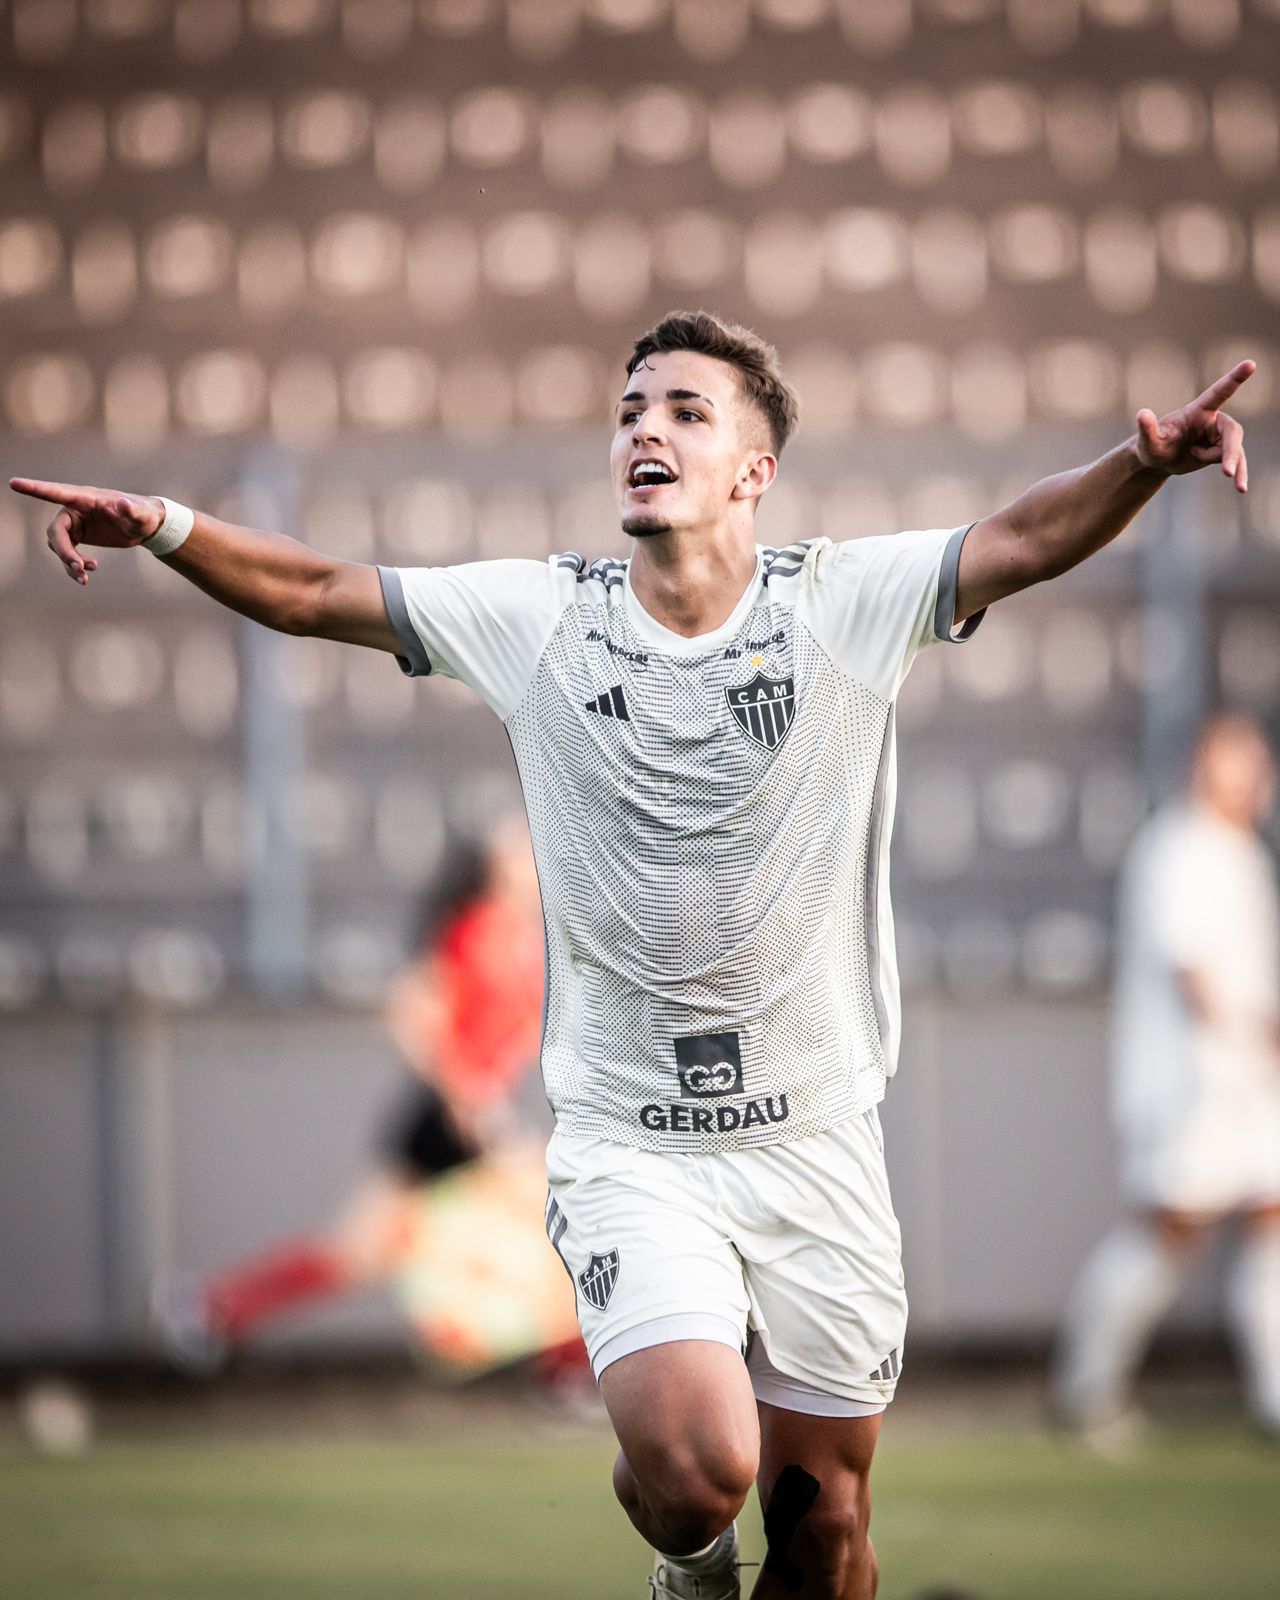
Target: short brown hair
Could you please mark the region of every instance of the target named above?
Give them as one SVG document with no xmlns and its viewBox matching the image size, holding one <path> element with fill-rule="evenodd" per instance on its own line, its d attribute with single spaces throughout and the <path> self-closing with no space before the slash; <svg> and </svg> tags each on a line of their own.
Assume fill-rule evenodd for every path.
<svg viewBox="0 0 1280 1600">
<path fill-rule="evenodd" d="M 778 455 L 796 429 L 799 413 L 798 398 L 780 374 L 777 351 L 753 331 L 742 325 L 725 321 L 707 311 L 672 311 L 637 340 L 626 368 L 629 376 L 653 354 L 689 350 L 724 362 L 738 369 L 745 398 L 763 415 L 768 427 L 772 450 Z"/>
</svg>

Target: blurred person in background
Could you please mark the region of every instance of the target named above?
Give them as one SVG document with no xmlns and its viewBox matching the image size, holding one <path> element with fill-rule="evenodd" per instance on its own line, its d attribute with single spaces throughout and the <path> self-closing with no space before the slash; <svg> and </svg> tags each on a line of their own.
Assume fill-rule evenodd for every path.
<svg viewBox="0 0 1280 1600">
<path fill-rule="evenodd" d="M 1197 743 L 1188 791 L 1158 811 L 1138 833 L 1123 871 L 1113 1033 L 1113 1112 L 1131 1214 L 1103 1240 L 1087 1263 L 1070 1301 L 1052 1380 L 1053 1409 L 1064 1423 L 1090 1434 L 1101 1444 L 1124 1441 L 1132 1433 L 1131 1384 L 1151 1338 L 1209 1232 L 1228 1217 L 1239 1217 L 1241 1234 L 1230 1281 L 1229 1302 L 1252 1416 L 1270 1435 L 1280 1440 L 1280 913 L 1274 864 L 1258 832 L 1273 803 L 1275 766 L 1261 729 L 1245 716 L 1220 715 L 1207 722 Z"/>
<path fill-rule="evenodd" d="M 378 1168 L 350 1198 L 333 1225 L 225 1267 L 194 1289 L 157 1299 L 158 1320 L 171 1360 L 189 1371 L 212 1372 L 264 1327 L 309 1305 L 382 1283 L 398 1272 L 411 1248 L 422 1186 L 481 1155 L 530 1138 L 531 1127 L 518 1108 L 519 1092 L 537 1062 L 544 988 L 544 940 L 535 866 L 524 817 L 504 817 L 484 841 L 456 839 L 447 850 L 445 872 L 426 898 L 413 958 L 389 986 L 384 1021 L 399 1054 L 415 1075 L 380 1147 Z"/>
</svg>

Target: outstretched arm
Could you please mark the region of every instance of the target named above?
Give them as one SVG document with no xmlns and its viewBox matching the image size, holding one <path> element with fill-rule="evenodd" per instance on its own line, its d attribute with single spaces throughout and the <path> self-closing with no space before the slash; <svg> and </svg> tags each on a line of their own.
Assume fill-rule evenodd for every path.
<svg viewBox="0 0 1280 1600">
<path fill-rule="evenodd" d="M 384 606 L 377 570 L 371 566 L 332 559 L 287 536 L 243 528 L 197 512 L 192 530 L 176 550 L 161 559 L 223 605 L 281 632 L 328 638 L 395 652 L 401 649 Z M 161 527 L 165 514 L 161 500 L 109 490 L 18 477 L 10 480 L 11 489 L 60 507 L 47 530 L 47 544 L 73 580 L 85 587 L 98 562 L 84 547 L 138 547 Z"/>
<path fill-rule="evenodd" d="M 1242 426 L 1220 409 L 1257 368 L 1253 361 L 1241 361 L 1188 406 L 1159 419 L 1146 408 L 1137 414 L 1138 433 L 1090 466 L 1054 476 L 1036 484 L 1005 509 L 975 524 L 964 541 L 959 567 L 955 623 L 960 622 L 997 600 L 1070 569 L 1114 539 L 1171 475 L 1182 475 L 1218 462 L 1242 494 L 1248 489 Z"/>
</svg>

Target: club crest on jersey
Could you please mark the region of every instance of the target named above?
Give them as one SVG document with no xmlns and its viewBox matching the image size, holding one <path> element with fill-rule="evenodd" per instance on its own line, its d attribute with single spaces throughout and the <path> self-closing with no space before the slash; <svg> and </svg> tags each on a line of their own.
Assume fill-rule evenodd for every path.
<svg viewBox="0 0 1280 1600">
<path fill-rule="evenodd" d="M 794 678 L 772 679 L 758 671 L 748 683 L 728 686 L 724 692 L 735 722 L 747 736 L 767 749 L 774 750 L 781 744 L 793 722 L 795 710 Z"/>
<path fill-rule="evenodd" d="M 588 1302 L 599 1311 L 605 1309 L 617 1279 L 619 1268 L 619 1251 L 615 1248 L 603 1254 L 592 1253 L 586 1268 L 578 1276 L 578 1282 Z"/>
</svg>

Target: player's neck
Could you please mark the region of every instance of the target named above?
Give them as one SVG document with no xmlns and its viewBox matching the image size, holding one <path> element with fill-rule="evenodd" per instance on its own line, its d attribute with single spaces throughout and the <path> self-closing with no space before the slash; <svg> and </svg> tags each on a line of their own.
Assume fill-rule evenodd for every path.
<svg viewBox="0 0 1280 1600">
<path fill-rule="evenodd" d="M 1224 828 L 1248 837 L 1254 837 L 1258 831 L 1256 821 L 1252 815 L 1217 799 L 1210 794 L 1201 791 L 1193 794 L 1193 803 L 1206 818 Z"/>
<path fill-rule="evenodd" d="M 649 616 L 671 631 L 689 638 L 716 631 L 732 614 L 753 578 L 757 557 L 750 526 L 692 530 L 676 529 L 637 541 L 629 568 L 632 592 Z"/>
</svg>

